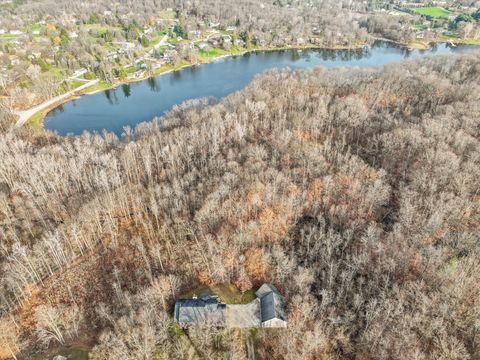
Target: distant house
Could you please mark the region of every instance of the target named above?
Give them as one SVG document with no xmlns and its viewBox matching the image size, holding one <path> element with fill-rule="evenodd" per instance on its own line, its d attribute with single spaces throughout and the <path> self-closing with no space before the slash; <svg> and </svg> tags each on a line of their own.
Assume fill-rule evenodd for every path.
<svg viewBox="0 0 480 360">
<path fill-rule="evenodd" d="M 69 78 L 72 79 L 77 78 L 87 73 L 87 69 L 83 68 L 75 70 L 71 77 Z"/>
<path fill-rule="evenodd" d="M 241 47 L 245 47 L 246 45 L 246 44 L 243 40 L 239 39 L 236 39 L 234 43 L 235 45 L 236 46 Z"/>
<path fill-rule="evenodd" d="M 190 30 L 188 34 L 189 38 L 190 39 L 197 39 L 201 38 L 202 34 L 201 31 L 197 30 L 192 30 L 191 32 Z"/>
<path fill-rule="evenodd" d="M 209 326 L 233 328 L 282 328 L 287 326 L 286 309 L 286 300 L 274 286 L 269 284 L 265 284 L 260 287 L 256 293 L 257 298 L 248 304 L 224 304 L 215 296 L 206 296 L 199 298 L 194 296 L 192 299 L 181 299 L 176 302 L 174 317 L 176 322 L 182 327 L 199 326 Z"/>
<path fill-rule="evenodd" d="M 425 36 L 425 31 L 419 31 L 417 32 L 416 33 L 416 38 L 419 39 L 423 39 Z"/>
</svg>

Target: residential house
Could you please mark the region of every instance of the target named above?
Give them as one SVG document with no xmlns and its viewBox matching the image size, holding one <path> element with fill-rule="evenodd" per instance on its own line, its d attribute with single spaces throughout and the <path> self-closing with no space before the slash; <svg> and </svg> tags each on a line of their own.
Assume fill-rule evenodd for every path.
<svg viewBox="0 0 480 360">
<path fill-rule="evenodd" d="M 182 327 L 199 326 L 209 326 L 233 328 L 283 328 L 287 326 L 286 307 L 286 300 L 274 286 L 269 284 L 264 284 L 257 290 L 256 294 L 257 298 L 247 304 L 224 304 L 215 296 L 204 296 L 199 298 L 195 296 L 191 299 L 181 299 L 176 302 L 174 314 L 175 321 Z"/>
<path fill-rule="evenodd" d="M 213 47 L 218 47 L 220 44 L 221 39 L 221 35 L 219 34 L 213 34 L 209 36 L 208 41 Z"/>
<path fill-rule="evenodd" d="M 241 47 L 245 47 L 246 45 L 246 44 L 243 40 L 239 39 L 236 39 L 234 43 L 236 45 L 234 46 Z"/>
<path fill-rule="evenodd" d="M 260 298 L 261 306 L 261 321 L 262 327 L 267 327 L 271 328 L 276 327 L 286 327 L 287 325 L 286 310 L 285 312 L 286 303 L 285 299 L 273 285 L 268 284 L 264 284 L 257 290 L 256 295 L 259 300 Z"/>
<path fill-rule="evenodd" d="M 297 45 L 302 46 L 306 45 L 305 44 L 305 39 L 302 38 L 298 38 L 297 41 Z"/>
<path fill-rule="evenodd" d="M 193 40 L 200 39 L 202 35 L 202 32 L 198 30 L 192 30 L 188 32 L 188 35 L 189 39 Z"/>
<path fill-rule="evenodd" d="M 221 303 L 217 297 L 213 296 L 206 296 L 199 298 L 195 296 L 191 299 L 182 299 L 177 301 L 175 305 L 175 311 L 174 316 L 177 323 L 183 327 L 194 326 L 210 326 L 225 327 L 226 323 L 226 305 Z"/>
</svg>

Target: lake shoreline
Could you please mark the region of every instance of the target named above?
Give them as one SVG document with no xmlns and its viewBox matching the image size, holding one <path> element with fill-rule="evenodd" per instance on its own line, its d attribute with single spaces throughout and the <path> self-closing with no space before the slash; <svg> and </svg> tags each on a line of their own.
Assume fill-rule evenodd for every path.
<svg viewBox="0 0 480 360">
<path fill-rule="evenodd" d="M 44 122 L 49 113 L 64 104 L 88 95 L 92 95 L 109 90 L 115 90 L 121 86 L 141 82 L 150 78 L 159 77 L 189 68 L 193 68 L 202 65 L 214 63 L 227 58 L 239 57 L 254 53 L 265 53 L 297 50 L 300 51 L 306 50 L 329 51 L 349 51 L 359 50 L 366 47 L 370 48 L 374 48 L 375 43 L 380 42 L 388 44 L 392 44 L 392 47 L 397 47 L 405 50 L 412 51 L 416 50 L 423 51 L 428 51 L 436 44 L 447 44 L 447 42 L 435 42 L 429 43 L 430 47 L 427 49 L 421 47 L 413 48 L 398 42 L 386 39 L 375 38 L 371 41 L 366 43 L 343 46 L 326 47 L 309 44 L 302 46 L 295 45 L 282 47 L 267 47 L 247 49 L 238 52 L 234 51 L 222 55 L 203 58 L 197 63 L 184 63 L 174 68 L 171 68 L 144 76 L 136 78 L 128 79 L 110 84 L 111 83 L 100 82 L 92 86 L 92 88 L 100 86 L 92 91 L 87 88 L 83 90 L 79 93 L 75 93 L 71 96 L 63 99 L 59 102 L 42 110 L 41 114 L 37 114 L 28 120 L 27 124 L 35 128 L 40 131 L 45 129 Z"/>
<path fill-rule="evenodd" d="M 44 121 L 49 112 L 64 104 L 82 97 L 97 94 L 97 93 L 109 90 L 114 90 L 121 86 L 140 82 L 150 78 L 169 74 L 174 72 L 183 70 L 189 68 L 213 63 L 220 60 L 238 56 L 242 56 L 253 53 L 268 52 L 292 50 L 357 50 L 361 49 L 365 46 L 371 46 L 373 44 L 366 43 L 357 45 L 329 47 L 309 45 L 303 46 L 268 47 L 261 48 L 249 49 L 236 53 L 231 53 L 204 59 L 199 62 L 194 64 L 188 63 L 175 68 L 158 73 L 150 74 L 147 76 L 131 79 L 118 81 L 103 88 L 88 92 L 88 88 L 77 94 L 65 98 L 58 102 L 47 107 L 27 120 L 25 124 L 30 126 L 38 130 L 44 130 Z"/>
</svg>

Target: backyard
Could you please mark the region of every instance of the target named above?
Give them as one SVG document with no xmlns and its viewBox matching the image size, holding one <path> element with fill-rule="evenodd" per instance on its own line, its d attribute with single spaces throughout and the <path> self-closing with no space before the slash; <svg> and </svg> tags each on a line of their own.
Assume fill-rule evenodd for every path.
<svg viewBox="0 0 480 360">
<path fill-rule="evenodd" d="M 428 16 L 434 18 L 448 18 L 449 12 L 449 11 L 443 8 L 439 7 L 422 7 L 414 9 L 414 12 L 421 15 Z"/>
</svg>

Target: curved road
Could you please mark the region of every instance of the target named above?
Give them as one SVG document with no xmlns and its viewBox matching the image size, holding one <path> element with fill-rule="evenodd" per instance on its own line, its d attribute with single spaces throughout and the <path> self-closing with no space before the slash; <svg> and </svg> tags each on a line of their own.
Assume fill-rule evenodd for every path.
<svg viewBox="0 0 480 360">
<path fill-rule="evenodd" d="M 15 128 L 18 128 L 24 125 L 32 116 L 38 112 L 47 108 L 52 105 L 65 99 L 73 95 L 77 92 L 87 88 L 99 82 L 100 80 L 96 79 L 86 83 L 75 89 L 63 94 L 53 98 L 39 105 L 27 110 L 21 111 L 15 111 L 14 114 L 19 116 L 19 118 L 15 125 Z"/>
</svg>

